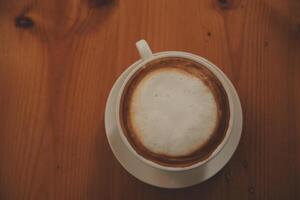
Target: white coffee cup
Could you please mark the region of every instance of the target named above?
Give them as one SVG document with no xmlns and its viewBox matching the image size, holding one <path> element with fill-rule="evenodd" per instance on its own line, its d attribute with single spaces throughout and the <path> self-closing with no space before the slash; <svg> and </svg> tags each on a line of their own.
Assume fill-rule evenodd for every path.
<svg viewBox="0 0 300 200">
<path fill-rule="evenodd" d="M 193 169 L 201 166 L 217 155 L 221 151 L 228 139 L 230 134 L 231 134 L 234 116 L 234 107 L 230 89 L 230 85 L 229 80 L 223 72 L 216 66 L 207 60 L 199 56 L 189 53 L 177 51 L 171 51 L 161 52 L 158 54 L 153 54 L 150 48 L 145 40 L 141 40 L 136 43 L 136 46 L 141 58 L 141 62 L 139 62 L 126 78 L 120 90 L 117 98 L 116 111 L 116 120 L 119 134 L 123 142 L 129 151 L 136 157 L 146 164 L 160 170 L 175 171 L 181 171 Z M 120 120 L 120 108 L 123 92 L 127 84 L 130 80 L 133 75 L 141 68 L 145 67 L 147 63 L 148 63 L 154 60 L 163 58 L 166 57 L 179 57 L 188 59 L 199 63 L 203 66 L 210 70 L 219 80 L 224 88 L 227 94 L 229 103 L 230 117 L 228 126 L 225 137 L 209 157 L 192 165 L 186 166 L 177 167 L 161 165 L 157 163 L 147 159 L 137 153 L 128 140 L 123 131 Z"/>
</svg>

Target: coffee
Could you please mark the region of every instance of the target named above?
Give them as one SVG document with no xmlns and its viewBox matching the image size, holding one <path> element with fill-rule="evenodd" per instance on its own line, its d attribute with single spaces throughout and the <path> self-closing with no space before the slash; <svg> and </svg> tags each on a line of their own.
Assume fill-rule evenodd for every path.
<svg viewBox="0 0 300 200">
<path fill-rule="evenodd" d="M 173 57 L 166 57 L 149 62 L 135 73 L 127 83 L 122 94 L 120 108 L 120 120 L 122 129 L 129 143 L 137 153 L 146 159 L 164 166 L 180 167 L 189 166 L 206 159 L 210 156 L 221 143 L 225 137 L 230 119 L 230 114 L 228 98 L 226 92 L 218 78 L 209 70 L 199 63 L 185 58 Z"/>
</svg>

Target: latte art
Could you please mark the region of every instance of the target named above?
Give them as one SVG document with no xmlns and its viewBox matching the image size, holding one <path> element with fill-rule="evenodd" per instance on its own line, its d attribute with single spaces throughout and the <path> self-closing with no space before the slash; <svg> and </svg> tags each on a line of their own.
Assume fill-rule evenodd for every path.
<svg viewBox="0 0 300 200">
<path fill-rule="evenodd" d="M 225 136 L 227 130 L 229 118 L 229 109 L 227 95 L 222 85 L 215 75 L 203 66 L 191 60 L 180 58 L 163 58 L 149 63 L 134 75 L 125 88 L 122 98 L 120 119 L 126 138 L 137 153 L 147 159 L 160 164 L 168 166 L 188 166 L 207 158 L 217 147 L 222 141 Z"/>
</svg>

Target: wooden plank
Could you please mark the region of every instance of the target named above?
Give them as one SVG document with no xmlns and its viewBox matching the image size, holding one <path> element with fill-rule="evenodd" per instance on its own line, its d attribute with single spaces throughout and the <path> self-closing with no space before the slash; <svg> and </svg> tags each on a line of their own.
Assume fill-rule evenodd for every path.
<svg viewBox="0 0 300 200">
<path fill-rule="evenodd" d="M 187 1 L 175 0 L 128 0 L 124 1 L 92 0 L 67 0 L 63 1 L 53 0 L 36 1 L 30 0 L 0 0 L 0 199 L 173 199 L 299 199 L 300 175 L 300 88 L 300 2 L 296 0 L 191 0 Z M 106 99 L 115 80 L 126 68 L 139 58 L 133 43 L 142 38 L 146 39 L 152 47 L 154 52 L 169 50 L 181 50 L 201 55 L 218 65 L 229 77 L 236 87 L 241 98 L 244 114 L 244 127 L 242 139 L 237 151 L 227 166 L 213 178 L 202 184 L 187 189 L 173 190 L 160 189 L 143 184 L 127 173 L 115 159 L 110 149 L 105 135 L 103 118 Z"/>
</svg>

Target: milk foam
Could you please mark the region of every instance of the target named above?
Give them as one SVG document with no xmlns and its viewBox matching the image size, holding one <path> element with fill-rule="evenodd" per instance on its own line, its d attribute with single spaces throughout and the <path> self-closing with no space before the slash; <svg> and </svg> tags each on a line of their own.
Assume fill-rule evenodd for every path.
<svg viewBox="0 0 300 200">
<path fill-rule="evenodd" d="M 131 122 L 136 135 L 147 149 L 155 153 L 171 156 L 182 156 L 187 155 L 198 149 L 208 141 L 213 133 L 217 123 L 217 104 L 213 94 L 209 87 L 200 79 L 180 69 L 170 67 L 157 69 L 147 74 L 138 84 L 133 93 L 129 112 L 131 116 Z"/>
</svg>

